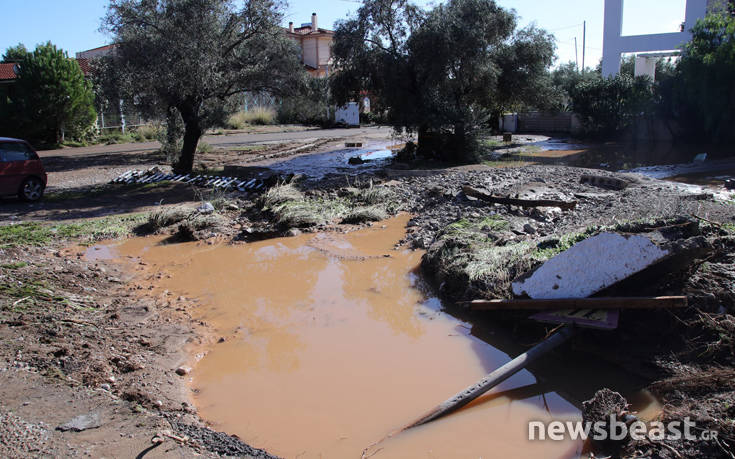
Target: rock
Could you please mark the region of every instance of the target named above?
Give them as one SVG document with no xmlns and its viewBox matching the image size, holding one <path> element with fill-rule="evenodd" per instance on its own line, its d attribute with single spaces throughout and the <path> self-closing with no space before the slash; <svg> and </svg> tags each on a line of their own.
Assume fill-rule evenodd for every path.
<svg viewBox="0 0 735 459">
<path fill-rule="evenodd" d="M 180 367 L 175 370 L 176 374 L 180 376 L 184 376 L 190 373 L 191 372 L 191 368 L 189 367 L 184 366 Z"/>
<path fill-rule="evenodd" d="M 288 237 L 295 237 L 299 236 L 303 234 L 302 231 L 296 228 L 291 228 L 286 233 Z"/>
<path fill-rule="evenodd" d="M 603 233 L 580 242 L 564 252 L 549 260 L 536 271 L 513 282 L 512 287 L 513 293 L 518 296 L 527 295 L 533 299 L 585 298 L 610 286 L 662 260 L 669 255 L 669 251 L 661 249 L 648 238 L 640 235 L 626 236 L 615 233 Z"/>
<path fill-rule="evenodd" d="M 365 161 L 361 158 L 358 156 L 354 157 L 349 158 L 348 163 L 351 165 L 360 165 L 365 164 Z"/>
<path fill-rule="evenodd" d="M 197 208 L 197 212 L 201 214 L 206 215 L 211 214 L 215 212 L 215 209 L 213 205 L 209 202 L 205 202 Z"/>
<path fill-rule="evenodd" d="M 523 226 L 523 231 L 527 234 L 534 234 L 537 232 L 536 229 L 530 224 L 528 223 Z"/>
<path fill-rule="evenodd" d="M 57 427 L 57 430 L 64 432 L 71 431 L 76 432 L 80 432 L 91 429 L 99 428 L 103 424 L 98 413 L 90 413 L 85 415 L 81 415 L 76 417 L 67 423 Z"/>
<path fill-rule="evenodd" d="M 107 383 L 104 383 L 100 385 L 100 388 L 106 391 L 111 391 L 111 385 Z"/>
</svg>

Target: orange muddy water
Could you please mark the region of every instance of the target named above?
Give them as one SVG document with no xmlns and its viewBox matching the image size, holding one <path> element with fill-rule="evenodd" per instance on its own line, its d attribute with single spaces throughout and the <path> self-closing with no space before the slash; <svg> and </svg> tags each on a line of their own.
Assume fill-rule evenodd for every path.
<svg viewBox="0 0 735 459">
<path fill-rule="evenodd" d="M 442 312 L 438 300 L 427 297 L 418 287 L 417 269 L 422 253 L 393 249 L 403 235 L 408 216 L 402 215 L 374 227 L 346 234 L 326 233 L 237 245 L 210 245 L 193 243 L 166 245 L 156 238 L 136 239 L 97 251 L 142 259 L 152 271 L 166 273 L 156 281 L 156 291 L 198 299 L 191 313 L 195 319 L 205 321 L 214 333 L 211 343 L 195 351 L 199 360 L 192 357 L 191 390 L 200 416 L 218 430 L 238 435 L 243 441 L 285 458 L 360 458 L 365 448 L 411 421 L 510 359 L 507 355 L 470 334 L 470 325 Z M 580 442 L 527 441 L 529 420 L 579 419 L 578 409 L 556 393 L 514 391 L 496 394 L 537 382 L 530 372 L 523 371 L 477 402 L 456 414 L 387 439 L 369 450 L 377 458 L 576 458 L 582 446 Z"/>
</svg>

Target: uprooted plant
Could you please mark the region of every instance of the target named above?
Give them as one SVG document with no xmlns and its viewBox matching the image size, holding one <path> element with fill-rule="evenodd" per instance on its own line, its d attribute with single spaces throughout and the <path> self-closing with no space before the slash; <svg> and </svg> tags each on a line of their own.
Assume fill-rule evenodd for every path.
<svg viewBox="0 0 735 459">
<path fill-rule="evenodd" d="M 284 183 L 271 188 L 259 200 L 260 207 L 264 212 L 268 212 L 276 223 L 286 228 L 321 226 L 333 223 L 358 224 L 386 219 L 398 210 L 393 192 L 385 187 L 376 187 L 371 184 L 365 188 L 346 187 L 338 193 L 302 192 L 292 183 Z"/>
</svg>

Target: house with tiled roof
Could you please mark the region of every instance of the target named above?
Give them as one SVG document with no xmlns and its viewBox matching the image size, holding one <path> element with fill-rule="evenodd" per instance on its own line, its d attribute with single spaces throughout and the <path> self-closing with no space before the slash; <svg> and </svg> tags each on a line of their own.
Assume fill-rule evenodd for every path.
<svg viewBox="0 0 735 459">
<path fill-rule="evenodd" d="M 318 18 L 316 13 L 312 13 L 311 23 L 305 23 L 296 29 L 293 22 L 289 23 L 289 28 L 285 30 L 288 37 L 297 43 L 301 49 L 301 61 L 305 68 L 312 76 L 321 77 L 328 76 L 332 65 L 332 59 L 331 48 L 334 35 L 334 31 L 318 27 Z"/>
</svg>

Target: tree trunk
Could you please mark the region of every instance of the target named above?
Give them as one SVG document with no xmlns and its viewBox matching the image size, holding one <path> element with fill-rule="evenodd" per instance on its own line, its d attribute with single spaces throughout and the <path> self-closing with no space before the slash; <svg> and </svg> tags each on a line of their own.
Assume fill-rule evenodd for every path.
<svg viewBox="0 0 735 459">
<path fill-rule="evenodd" d="M 194 158 L 199 140 L 203 133 L 201 127 L 198 116 L 193 108 L 189 106 L 184 106 L 179 108 L 184 123 L 185 129 L 183 143 L 180 157 L 174 166 L 174 172 L 178 174 L 186 174 L 193 171 Z"/>
</svg>

